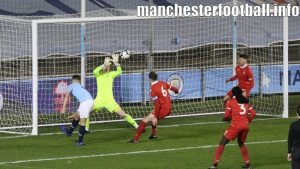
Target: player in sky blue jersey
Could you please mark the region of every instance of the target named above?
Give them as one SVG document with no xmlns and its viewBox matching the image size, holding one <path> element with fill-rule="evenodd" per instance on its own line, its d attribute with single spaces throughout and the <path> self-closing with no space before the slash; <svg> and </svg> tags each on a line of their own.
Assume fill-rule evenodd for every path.
<svg viewBox="0 0 300 169">
<path fill-rule="evenodd" d="M 72 123 L 72 124 L 68 130 L 65 126 L 61 126 L 61 129 L 67 136 L 71 136 L 75 128 L 79 125 L 78 141 L 77 141 L 76 145 L 80 146 L 84 145 L 83 142 L 83 138 L 86 131 L 85 129 L 86 121 L 88 118 L 90 113 L 93 109 L 94 105 L 94 101 L 93 98 L 89 92 L 80 85 L 81 77 L 78 75 L 74 75 L 72 78 L 72 82 L 73 83 L 68 86 L 68 91 L 64 99 L 63 109 L 62 107 L 61 113 L 65 113 L 67 104 L 71 93 L 80 103 L 80 105 L 77 112 L 73 115 L 70 117 L 73 118 Z"/>
</svg>

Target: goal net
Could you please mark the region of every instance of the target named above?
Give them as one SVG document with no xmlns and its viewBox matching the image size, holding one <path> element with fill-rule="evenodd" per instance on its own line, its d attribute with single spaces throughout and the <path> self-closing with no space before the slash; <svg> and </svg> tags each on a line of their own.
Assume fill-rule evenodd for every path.
<svg viewBox="0 0 300 169">
<path fill-rule="evenodd" d="M 32 54 L 31 51 L 31 22 L 21 21 L 16 21 L 9 19 L 0 19 L 0 37 L 1 41 L 0 46 L 0 132 L 21 133 L 30 133 L 32 126 L 32 99 L 32 86 L 31 79 L 32 75 L 31 66 L 32 68 L 31 59 Z"/>
<path fill-rule="evenodd" d="M 231 88 L 235 86 L 236 82 L 226 84 L 225 79 L 232 77 L 234 64 L 233 49 L 235 45 L 238 53 L 248 54 L 255 78 L 255 86 L 251 93 L 251 102 L 259 114 L 271 116 L 281 116 L 283 111 L 282 83 L 283 85 L 283 28 L 282 17 L 238 17 L 235 24 L 232 17 L 203 17 L 142 19 L 135 17 L 127 16 L 125 17 L 111 17 L 78 19 L 53 19 L 36 21 L 36 31 L 32 31 L 31 23 L 19 21 L 12 21 L 0 20 L 1 24 L 7 26 L 6 32 L 0 32 L 1 39 L 5 39 L 1 47 L 1 56 L 0 91 L 3 96 L 3 107 L 0 113 L 0 131 L 30 133 L 33 125 L 32 110 L 36 108 L 39 126 L 50 126 L 68 123 L 66 119 L 72 112 L 76 112 L 78 104 L 73 98 L 69 100 L 67 113 L 60 113 L 68 85 L 71 81 L 71 76 L 75 74 L 85 74 L 85 87 L 95 98 L 97 91 L 97 85 L 92 73 L 95 68 L 103 63 L 105 57 L 118 50 L 127 49 L 131 51 L 131 58 L 119 60 L 123 71 L 122 75 L 116 78 L 114 82 L 114 98 L 126 112 L 138 119 L 147 115 L 153 107 L 149 95 L 150 84 L 148 78 L 148 73 L 153 70 L 157 72 L 160 80 L 166 81 L 179 88 L 179 95 L 172 94 L 173 108 L 171 117 L 217 114 L 224 112 L 222 99 Z M 97 112 L 92 113 L 90 118 L 93 123 L 116 121 L 121 120 L 119 116 L 104 109 Z M 32 62 L 37 71 L 37 79 L 33 80 L 35 76 L 32 70 Z M 36 36 L 37 41 L 32 44 L 32 36 Z M 37 99 L 33 101 L 32 97 L 33 93 L 37 94 Z M 32 57 L 32 47 L 37 53 Z M 35 93 L 31 85 L 38 87 Z M 112 71 L 116 68 L 112 66 Z"/>
</svg>

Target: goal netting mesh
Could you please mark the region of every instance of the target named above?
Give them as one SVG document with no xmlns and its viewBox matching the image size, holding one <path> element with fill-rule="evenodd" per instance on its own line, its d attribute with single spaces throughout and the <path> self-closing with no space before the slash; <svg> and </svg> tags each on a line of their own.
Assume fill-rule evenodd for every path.
<svg viewBox="0 0 300 169">
<path fill-rule="evenodd" d="M 60 113 L 68 85 L 71 81 L 71 76 L 75 74 L 81 74 L 81 54 L 84 49 L 85 57 L 86 88 L 95 98 L 97 91 L 96 81 L 92 74 L 93 69 L 102 64 L 105 58 L 115 51 L 123 49 L 131 50 L 131 55 L 129 59 L 119 60 L 123 71 L 122 75 L 114 80 L 114 95 L 115 99 L 125 111 L 135 118 L 142 118 L 150 112 L 153 106 L 150 101 L 148 73 L 152 70 L 157 72 L 160 80 L 166 81 L 179 88 L 179 95 L 172 94 L 173 106 L 172 116 L 186 116 L 216 114 L 224 111 L 222 99 L 231 88 L 235 86 L 235 82 L 226 84 L 225 80 L 233 75 L 233 51 L 234 23 L 232 17 L 199 17 L 137 20 L 133 19 L 119 21 L 117 17 L 109 21 L 85 22 L 85 30 L 84 39 L 82 39 L 82 26 L 81 22 L 65 23 L 48 23 L 38 24 L 38 122 L 40 126 L 56 125 L 69 122 L 66 117 L 77 110 L 78 104 L 73 98 L 69 100 L 67 113 Z M 250 65 L 253 70 L 255 78 L 255 86 L 251 93 L 251 102 L 258 113 L 273 116 L 281 116 L 283 107 L 282 94 L 282 62 L 283 58 L 282 35 L 282 17 L 237 17 L 237 52 L 250 55 Z M 0 111 L 0 131 L 6 131 L 30 133 L 32 125 L 32 93 L 31 22 L 0 20 L 1 24 L 0 30 L 1 48 L 0 59 L 1 63 L 0 82 L 0 91 L 3 98 L 3 107 Z M 91 114 L 91 122 L 98 122 L 120 120 L 118 116 L 106 110 L 102 110 Z M 81 46 L 84 41 L 84 48 Z M 116 69 L 112 65 L 112 70 Z"/>
<path fill-rule="evenodd" d="M 31 61 L 31 22 L 15 21 L 8 19 L 0 19 L 0 37 L 1 41 L 0 46 L 0 132 L 23 133 L 28 133 L 31 131 L 32 123 L 31 117 L 32 111 L 32 86 L 31 79 L 32 81 L 31 70 L 32 66 Z"/>
</svg>

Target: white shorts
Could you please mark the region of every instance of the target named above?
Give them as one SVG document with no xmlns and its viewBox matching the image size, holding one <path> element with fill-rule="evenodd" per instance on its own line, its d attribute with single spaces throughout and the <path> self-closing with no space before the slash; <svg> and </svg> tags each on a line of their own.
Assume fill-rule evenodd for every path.
<svg viewBox="0 0 300 169">
<path fill-rule="evenodd" d="M 93 109 L 94 105 L 94 100 L 90 99 L 91 100 L 87 100 L 81 103 L 80 104 L 79 108 L 78 109 L 78 113 L 79 111 L 80 118 L 88 118 L 90 113 Z"/>
</svg>

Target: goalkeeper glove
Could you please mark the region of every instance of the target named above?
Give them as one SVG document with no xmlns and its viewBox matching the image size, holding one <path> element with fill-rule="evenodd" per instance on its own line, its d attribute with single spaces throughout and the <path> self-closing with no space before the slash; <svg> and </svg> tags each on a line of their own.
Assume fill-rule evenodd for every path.
<svg viewBox="0 0 300 169">
<path fill-rule="evenodd" d="M 111 59 L 108 57 L 106 57 L 104 61 L 104 65 L 107 66 L 111 64 Z"/>
<path fill-rule="evenodd" d="M 111 56 L 112 58 L 112 62 L 116 65 L 114 66 L 119 66 L 119 62 L 118 64 L 119 58 L 119 54 L 112 54 Z"/>
</svg>

